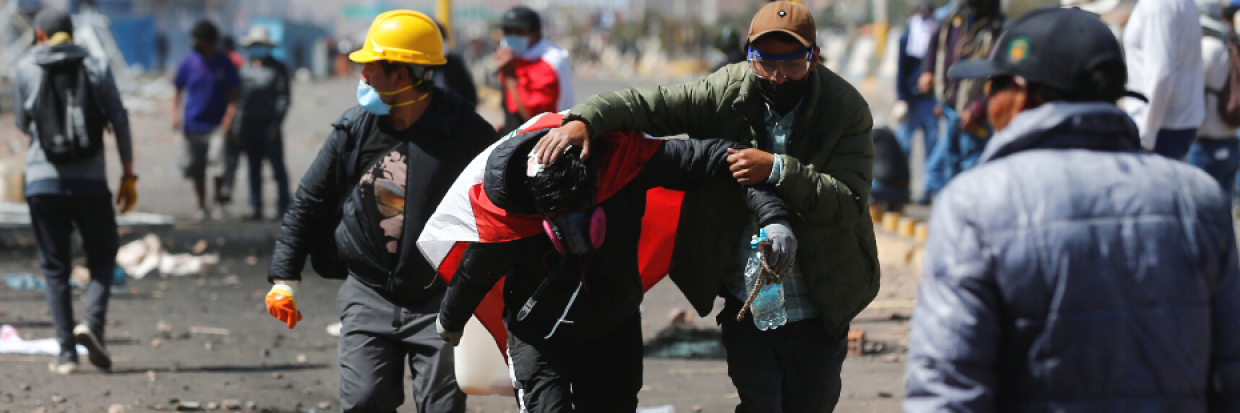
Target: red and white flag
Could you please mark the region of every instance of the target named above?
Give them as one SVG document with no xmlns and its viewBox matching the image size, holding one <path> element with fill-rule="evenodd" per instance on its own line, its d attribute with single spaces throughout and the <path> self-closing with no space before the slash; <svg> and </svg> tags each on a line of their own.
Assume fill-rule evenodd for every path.
<svg viewBox="0 0 1240 413">
<path fill-rule="evenodd" d="M 478 155 L 453 184 L 425 226 L 417 241 L 417 247 L 445 281 L 450 282 L 470 242 L 506 242 L 533 236 L 543 236 L 542 217 L 535 214 L 513 214 L 495 206 L 483 190 L 483 179 L 488 159 L 495 148 L 508 139 L 527 132 L 558 127 L 564 114 L 545 113 L 535 117 Z M 638 251 L 638 266 L 646 291 L 666 276 L 671 260 L 683 193 L 679 191 L 657 188 L 648 191 L 646 212 L 643 218 Z M 613 195 L 633 179 L 663 142 L 639 133 L 613 133 L 600 138 L 608 142 L 606 153 L 600 155 L 598 199 L 599 203 Z M 475 316 L 491 334 L 501 354 L 506 354 L 507 333 L 502 320 L 504 309 L 503 290 L 504 280 L 500 279 L 475 310 Z"/>
</svg>

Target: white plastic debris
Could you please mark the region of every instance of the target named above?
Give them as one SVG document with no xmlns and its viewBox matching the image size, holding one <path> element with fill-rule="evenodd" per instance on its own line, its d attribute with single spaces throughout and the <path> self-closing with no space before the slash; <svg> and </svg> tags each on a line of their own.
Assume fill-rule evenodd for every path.
<svg viewBox="0 0 1240 413">
<path fill-rule="evenodd" d="M 50 355 L 55 356 L 59 354 L 60 346 L 55 338 L 48 338 L 32 340 L 25 340 L 21 338 L 15 327 L 8 324 L 0 326 L 0 354 Z M 88 354 L 88 350 L 83 345 L 77 345 L 76 349 L 79 355 L 84 355 Z"/>
</svg>

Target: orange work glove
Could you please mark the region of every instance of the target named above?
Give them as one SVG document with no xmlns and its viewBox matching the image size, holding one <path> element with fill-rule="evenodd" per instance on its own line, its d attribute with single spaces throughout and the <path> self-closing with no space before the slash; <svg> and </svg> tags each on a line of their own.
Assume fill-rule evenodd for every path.
<svg viewBox="0 0 1240 413">
<path fill-rule="evenodd" d="M 301 321 L 302 316 L 295 303 L 294 296 L 294 291 L 292 283 L 277 281 L 266 297 L 266 304 L 268 312 L 274 317 L 286 323 L 289 329 L 294 328 L 297 322 Z"/>
<path fill-rule="evenodd" d="M 116 204 L 121 206 L 120 213 L 125 214 L 131 211 L 138 201 L 138 195 L 136 189 L 137 176 L 130 175 L 122 177 L 116 196 Z"/>
</svg>

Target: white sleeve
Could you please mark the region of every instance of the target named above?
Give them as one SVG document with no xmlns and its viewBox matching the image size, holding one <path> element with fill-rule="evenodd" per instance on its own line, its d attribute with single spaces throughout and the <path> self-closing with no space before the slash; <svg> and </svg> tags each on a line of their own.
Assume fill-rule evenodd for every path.
<svg viewBox="0 0 1240 413">
<path fill-rule="evenodd" d="M 1144 78 L 1140 79 L 1133 79 L 1134 86 L 1148 98 L 1149 102 L 1145 117 L 1137 124 L 1140 130 L 1142 146 L 1149 150 L 1154 148 L 1157 135 L 1163 124 L 1169 107 L 1172 82 L 1174 76 L 1173 63 L 1175 52 L 1172 40 L 1172 25 L 1164 21 L 1150 21 L 1157 15 L 1174 13 L 1174 11 L 1165 9 L 1152 13 L 1143 13 L 1135 17 L 1140 20 L 1137 27 L 1132 26 L 1134 22 L 1129 23 L 1131 28 L 1139 28 L 1139 30 L 1125 30 L 1125 36 L 1139 36 L 1140 52 L 1140 63 L 1143 67 Z"/>
<path fill-rule="evenodd" d="M 556 107 L 556 111 L 564 111 L 572 108 L 575 104 L 575 94 L 571 68 L 570 57 L 566 49 L 559 48 L 554 48 L 545 59 L 551 64 L 556 73 L 558 82 L 560 87 L 560 95 Z"/>
</svg>

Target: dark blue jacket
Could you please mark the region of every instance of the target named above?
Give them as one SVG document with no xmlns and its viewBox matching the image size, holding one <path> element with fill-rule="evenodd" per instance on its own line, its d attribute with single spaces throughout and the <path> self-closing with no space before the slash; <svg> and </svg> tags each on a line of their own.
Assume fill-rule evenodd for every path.
<svg viewBox="0 0 1240 413">
<path fill-rule="evenodd" d="M 906 27 L 903 32 L 899 40 L 899 53 L 896 82 L 897 82 L 897 100 L 910 101 L 917 99 L 931 98 L 930 94 L 921 92 L 917 86 L 918 79 L 923 72 L 923 59 L 911 56 L 906 53 L 909 34 L 909 28 Z"/>
<path fill-rule="evenodd" d="M 1055 104 L 1024 112 L 990 142 L 977 167 L 959 176 L 942 192 L 935 205 L 910 340 L 905 409 L 909 412 L 1240 412 L 1240 275 L 1230 202 L 1213 179 L 1199 169 L 1139 149 L 1137 126 L 1113 104 Z"/>
</svg>

